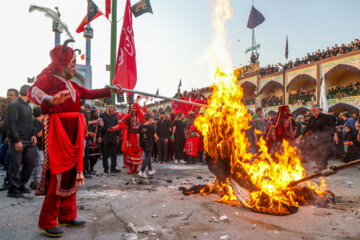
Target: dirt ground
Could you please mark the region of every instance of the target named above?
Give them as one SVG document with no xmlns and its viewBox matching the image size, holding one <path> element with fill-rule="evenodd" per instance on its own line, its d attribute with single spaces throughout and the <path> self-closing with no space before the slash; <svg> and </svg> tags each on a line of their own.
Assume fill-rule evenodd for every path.
<svg viewBox="0 0 360 240">
<path fill-rule="evenodd" d="M 139 178 L 136 174 L 128 175 L 126 169 L 118 174 L 102 175 L 101 160 L 97 164 L 98 175 L 86 180 L 85 186 L 80 188 L 77 195 L 78 218 L 86 220 L 88 226 L 79 229 L 63 228 L 65 233 L 61 239 L 77 240 L 88 239 L 146 239 L 150 240 L 161 239 L 266 239 L 355 239 L 360 239 L 360 170 L 356 167 L 345 170 L 335 175 L 326 178 L 328 189 L 336 194 L 335 203 L 325 208 L 314 206 L 301 206 L 297 213 L 287 216 L 274 216 L 255 213 L 235 204 L 231 205 L 215 202 L 219 197 L 213 194 L 204 197 L 198 194 L 185 196 L 177 189 L 181 186 L 190 187 L 194 184 L 205 184 L 215 178 L 204 165 L 199 164 L 195 165 L 169 164 L 164 165 L 152 164 L 157 171 L 154 177 L 146 180 Z M 22 240 L 27 239 L 48 239 L 37 227 L 38 216 L 42 205 L 43 197 L 34 197 L 33 192 L 28 195 L 28 199 L 13 199 L 6 196 L 7 192 L 0 192 L 0 239 Z M 118 156 L 118 167 L 122 166 L 122 156 Z M 228 218 L 224 221 L 219 220 L 224 215 Z M 4 171 L 0 171 L 0 176 L 3 180 Z M 332 160 L 331 163 L 341 163 Z"/>
</svg>

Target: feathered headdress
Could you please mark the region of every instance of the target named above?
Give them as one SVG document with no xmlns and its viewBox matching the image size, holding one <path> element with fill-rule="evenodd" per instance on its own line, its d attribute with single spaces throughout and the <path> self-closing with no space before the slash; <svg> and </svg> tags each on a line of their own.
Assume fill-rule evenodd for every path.
<svg viewBox="0 0 360 240">
<path fill-rule="evenodd" d="M 29 12 L 37 11 L 44 12 L 46 17 L 48 17 L 55 21 L 59 24 L 59 29 L 60 31 L 65 30 L 66 34 L 71 38 L 69 39 L 74 39 L 70 32 L 69 31 L 67 25 L 61 21 L 59 17 L 58 12 L 55 11 L 51 9 L 44 7 L 42 7 L 34 5 L 30 5 L 29 10 Z"/>
</svg>

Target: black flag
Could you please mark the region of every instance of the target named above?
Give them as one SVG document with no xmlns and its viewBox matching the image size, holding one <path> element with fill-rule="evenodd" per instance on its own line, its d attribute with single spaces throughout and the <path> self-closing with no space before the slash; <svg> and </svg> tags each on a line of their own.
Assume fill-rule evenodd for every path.
<svg viewBox="0 0 360 240">
<path fill-rule="evenodd" d="M 28 76 L 27 78 L 27 82 L 30 83 L 34 83 L 35 77 L 29 78 Z"/>
<path fill-rule="evenodd" d="M 285 54 L 285 58 L 288 59 L 289 50 L 288 47 L 288 35 L 286 38 Z"/>
<path fill-rule="evenodd" d="M 178 87 L 179 90 L 182 85 L 181 79 L 180 79 Z"/>
<path fill-rule="evenodd" d="M 159 95 L 159 90 L 158 88 L 155 95 Z"/>
<path fill-rule="evenodd" d="M 133 13 L 135 17 L 137 17 L 147 12 L 152 13 L 153 13 L 152 8 L 150 2 L 150 0 L 142 0 L 132 6 L 131 8 Z"/>
<path fill-rule="evenodd" d="M 98 14 L 98 10 L 99 11 L 97 6 L 96 5 L 92 0 L 88 0 L 88 7 L 87 11 L 88 21 L 90 22 L 93 18 L 94 17 Z"/>
<path fill-rule="evenodd" d="M 249 17 L 247 25 L 248 28 L 253 29 L 262 23 L 265 19 L 263 15 L 253 6 L 252 7 Z"/>
</svg>

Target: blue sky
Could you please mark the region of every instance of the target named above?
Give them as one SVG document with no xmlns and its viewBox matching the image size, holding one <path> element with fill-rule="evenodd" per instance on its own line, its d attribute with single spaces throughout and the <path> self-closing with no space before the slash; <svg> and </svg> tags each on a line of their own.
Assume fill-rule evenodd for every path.
<svg viewBox="0 0 360 240">
<path fill-rule="evenodd" d="M 209 0 L 151 0 L 154 15 L 146 14 L 134 19 L 135 44 L 137 55 L 138 82 L 135 88 L 142 91 L 155 92 L 159 87 L 161 95 L 172 96 L 177 89 L 179 79 L 182 79 L 183 90 L 187 90 L 211 85 L 213 80 L 208 76 L 207 67 L 199 65 L 199 57 L 211 41 L 211 30 Z M 290 0 L 255 0 L 255 7 L 267 18 L 263 24 L 256 28 L 256 41 L 261 44 L 260 53 L 260 62 L 262 66 L 285 61 L 284 53 L 286 34 L 289 38 L 289 59 L 305 56 L 307 52 L 311 52 L 318 49 L 324 49 L 335 44 L 348 43 L 356 38 L 360 38 L 357 25 L 360 21 L 360 16 L 358 12 L 360 8 L 360 1 L 354 0 Z M 7 88 L 14 87 L 18 88 L 26 82 L 26 77 L 36 76 L 50 61 L 48 54 L 54 43 L 54 36 L 51 30 L 51 21 L 40 13 L 28 13 L 28 8 L 30 4 L 49 7 L 59 6 L 63 21 L 66 22 L 76 39 L 75 48 L 85 49 L 85 41 L 81 34 L 74 33 L 76 28 L 86 13 L 86 0 L 19 0 L 17 1 L 4 1 L 3 5 L 4 9 L 16 9 L 16 11 L 4 11 L 0 16 L 0 25 L 1 33 L 0 43 L 2 74 L 2 87 L 0 91 L 0 95 L 4 96 Z M 251 45 L 251 30 L 246 28 L 247 21 L 251 7 L 251 0 L 231 0 L 231 5 L 233 9 L 233 18 L 227 22 L 229 44 L 234 67 L 248 63 L 250 54 L 245 54 L 245 49 Z M 93 87 L 103 87 L 109 80 L 109 72 L 105 72 L 105 65 L 109 64 L 110 54 L 110 24 L 103 16 L 93 21 L 94 37 L 92 44 Z M 118 0 L 118 17 L 123 14 L 125 0 Z M 105 0 L 94 0 L 103 10 Z M 84 64 L 79 58 L 77 63 Z M 62 33 L 62 42 L 66 37 Z M 122 20 L 117 27 L 121 28 Z M 131 0 L 132 4 L 138 1 Z M 118 42 L 120 34 L 118 30 Z"/>
</svg>

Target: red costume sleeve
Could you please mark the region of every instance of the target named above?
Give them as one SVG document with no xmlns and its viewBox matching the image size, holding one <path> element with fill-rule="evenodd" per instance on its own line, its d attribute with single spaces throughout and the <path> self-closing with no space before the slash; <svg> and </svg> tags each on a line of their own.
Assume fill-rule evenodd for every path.
<svg viewBox="0 0 360 240">
<path fill-rule="evenodd" d="M 119 122 L 121 123 L 117 123 L 119 124 L 117 125 L 113 127 L 112 127 L 114 131 L 115 131 L 121 128 L 127 127 L 125 123 L 123 122 Z"/>
<path fill-rule="evenodd" d="M 31 101 L 38 105 L 42 105 L 44 101 L 47 96 L 51 96 L 47 93 L 51 85 L 51 81 L 48 77 L 47 74 L 43 74 L 39 76 L 35 82 L 30 88 L 27 95 L 30 101 Z"/>
<path fill-rule="evenodd" d="M 85 88 L 78 85 L 77 83 L 73 82 L 72 81 L 72 85 L 79 91 L 80 98 L 83 99 L 94 99 L 107 97 L 111 97 L 111 92 L 109 88 L 97 89 L 89 90 Z"/>
</svg>

